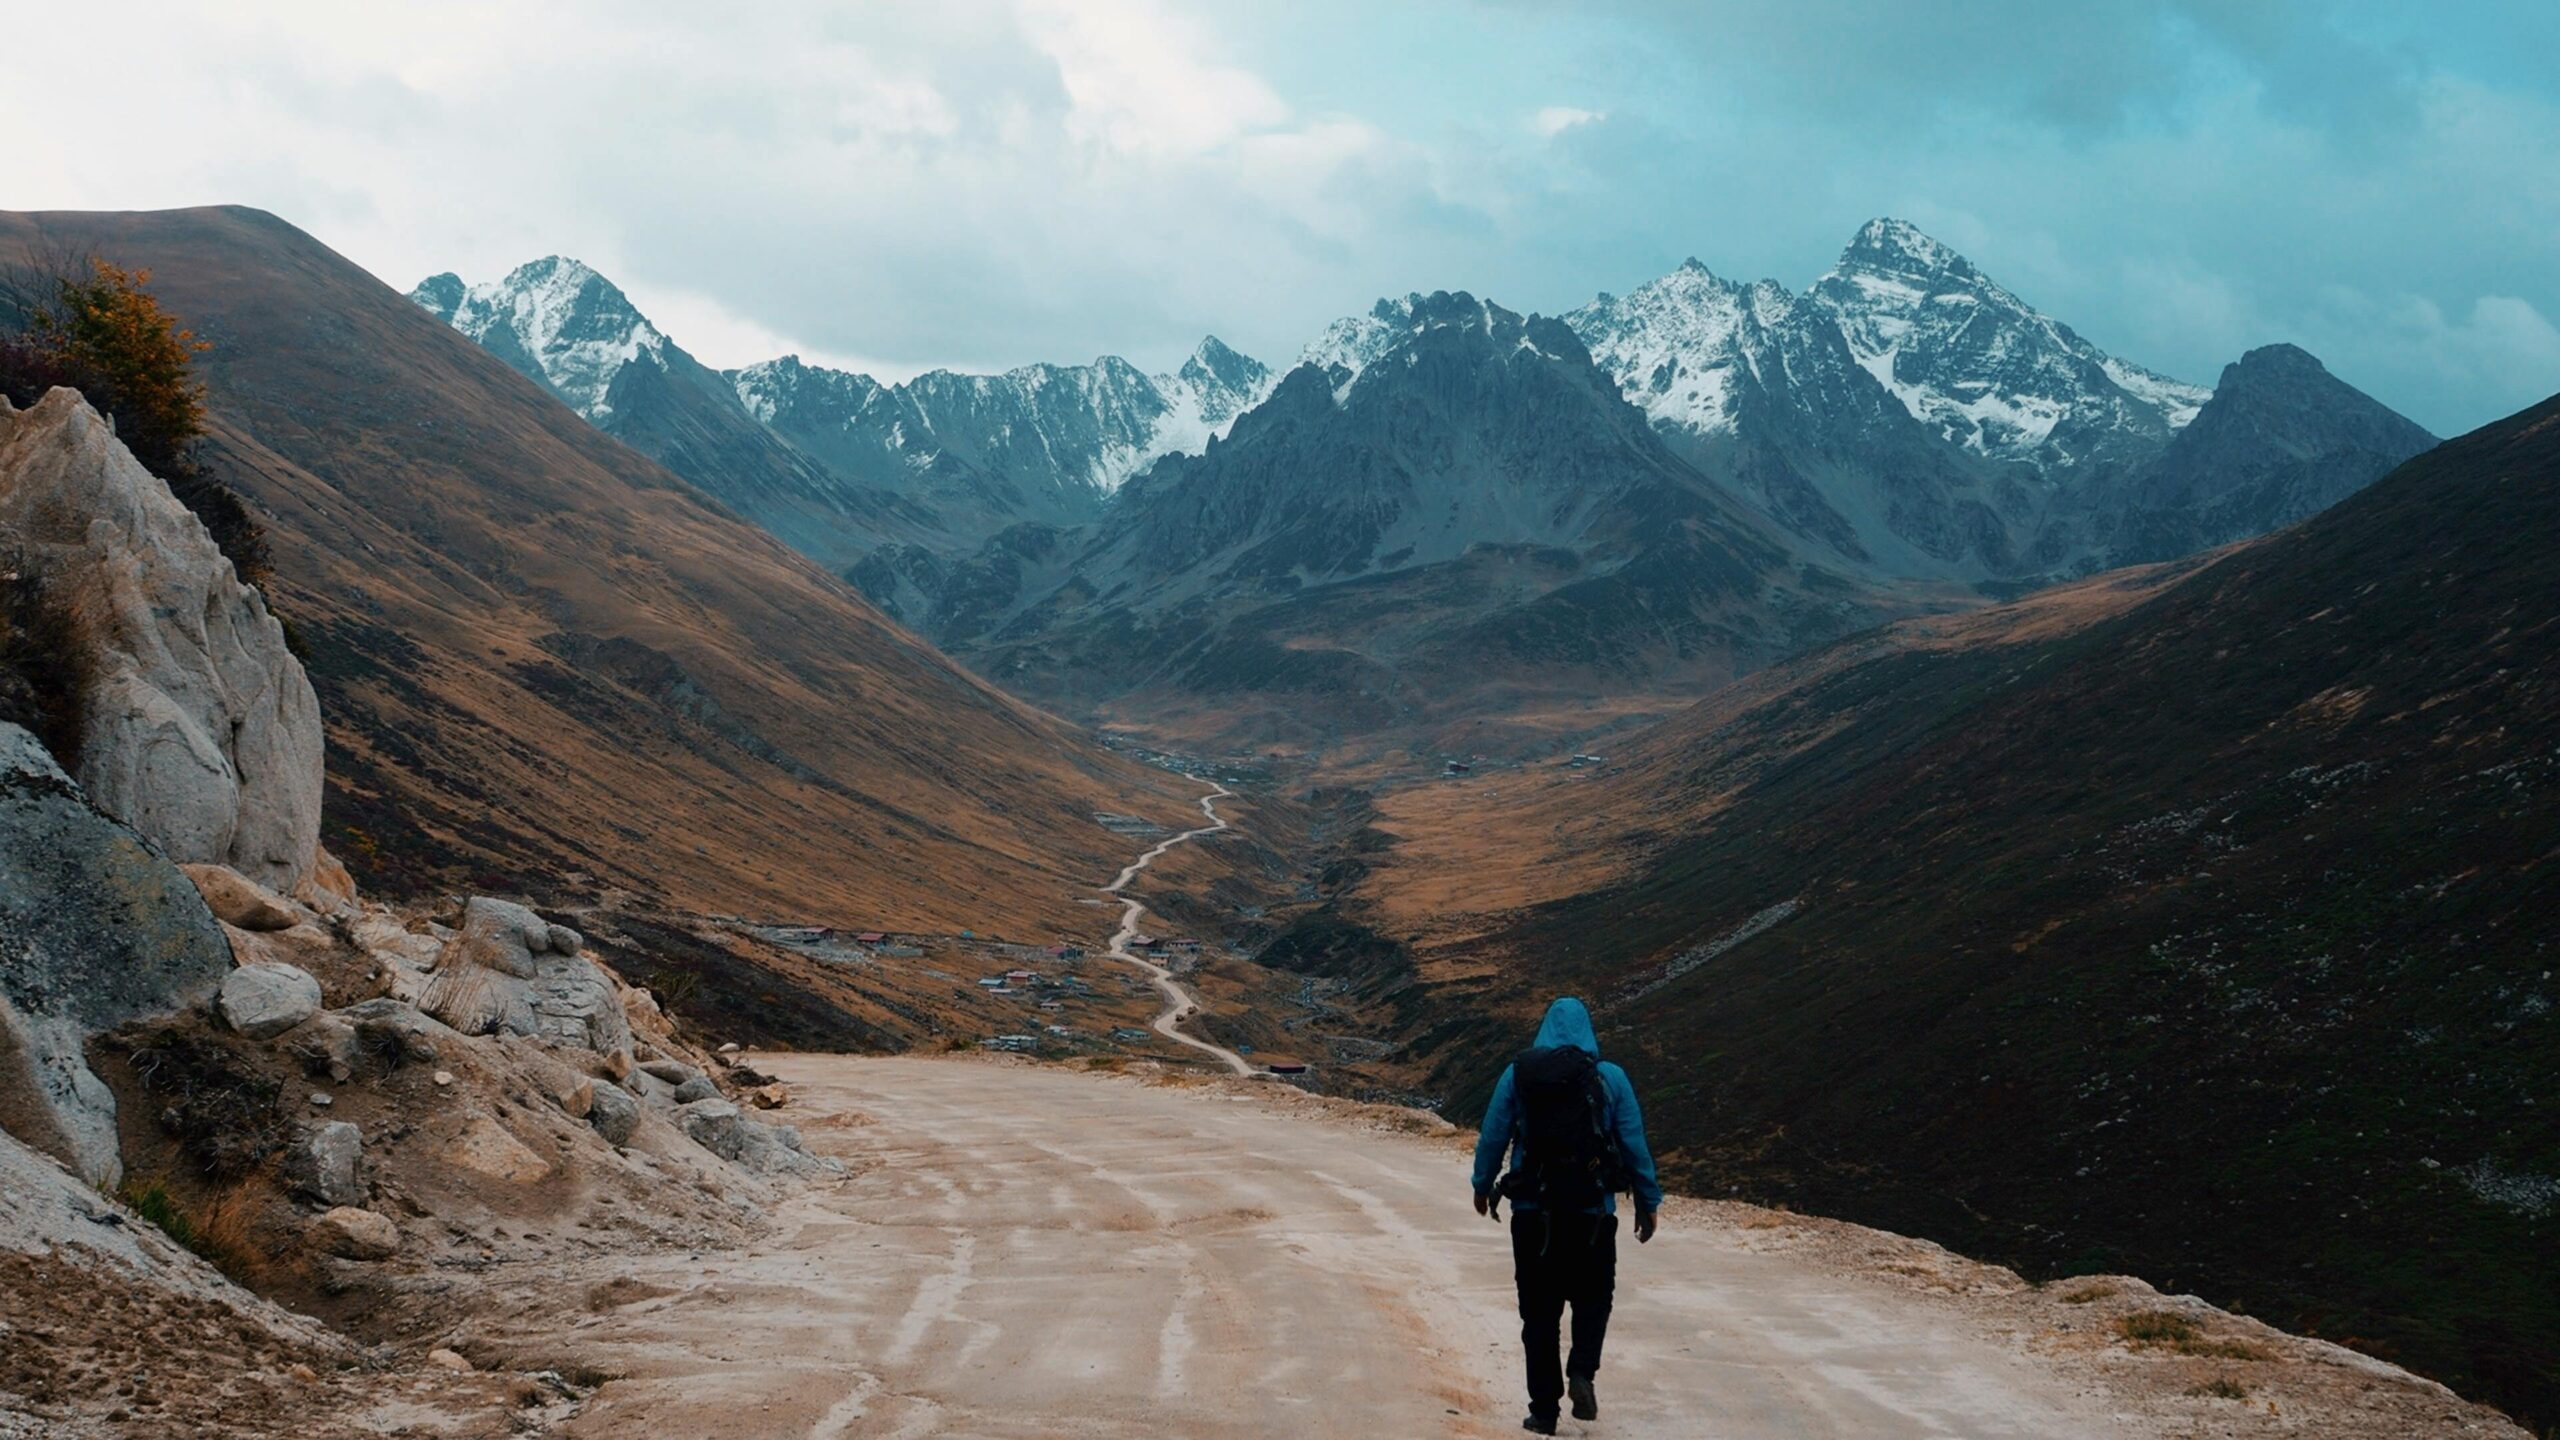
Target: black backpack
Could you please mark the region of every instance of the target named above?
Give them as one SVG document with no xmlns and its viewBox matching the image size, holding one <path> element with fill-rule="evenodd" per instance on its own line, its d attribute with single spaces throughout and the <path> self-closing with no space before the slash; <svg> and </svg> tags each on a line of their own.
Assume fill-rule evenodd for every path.
<svg viewBox="0 0 2560 1440">
<path fill-rule="evenodd" d="M 1545 1210 L 1569 1212 L 1596 1209 L 1604 1198 L 1626 1188 L 1625 1170 L 1607 1116 L 1607 1094 L 1595 1056 L 1575 1045 L 1533 1048 L 1520 1054 L 1512 1063 L 1512 1084 L 1521 1119 L 1522 1144 L 1519 1158 L 1498 1189 L 1504 1197 Z"/>
</svg>

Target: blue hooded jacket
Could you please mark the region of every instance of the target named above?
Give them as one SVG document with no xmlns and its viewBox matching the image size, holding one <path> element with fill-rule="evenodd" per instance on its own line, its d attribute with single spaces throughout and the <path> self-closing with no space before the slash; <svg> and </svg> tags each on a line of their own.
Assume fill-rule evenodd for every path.
<svg viewBox="0 0 2560 1440">
<path fill-rule="evenodd" d="M 1633 1087 L 1621 1067 L 1602 1059 L 1597 1066 L 1606 1096 L 1605 1120 L 1617 1140 L 1640 1210 L 1658 1211 L 1663 1197 Z M 1500 1175 L 1506 1154 L 1523 1144 L 1520 1107 L 1514 1093 L 1512 1068 L 1507 1065 L 1498 1080 L 1481 1127 L 1474 1158 L 1473 1187 L 1478 1195 L 1491 1193 Z M 1578 998 L 1564 997 L 1556 999 L 1547 1011 L 1534 1043 L 1540 1048 L 1573 1045 L 1597 1057 L 1600 1050 L 1587 1008 Z M 1603 1197 L 1596 1213 L 1615 1213 L 1615 1195 Z M 1532 1205 L 1514 1202 L 1514 1210 L 1535 1209 Z"/>
</svg>

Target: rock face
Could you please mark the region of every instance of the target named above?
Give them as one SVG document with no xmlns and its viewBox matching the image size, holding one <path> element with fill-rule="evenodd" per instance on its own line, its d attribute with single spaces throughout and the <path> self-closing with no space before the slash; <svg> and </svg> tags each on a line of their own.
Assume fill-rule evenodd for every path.
<svg viewBox="0 0 2560 1440">
<path fill-rule="evenodd" d="M 232 963 L 221 927 L 187 878 L 135 830 L 98 812 L 31 734 L 15 726 L 0 725 L 0 1123 L 26 1142 L 61 1158 L 92 1184 L 113 1184 L 121 1177 L 112 1095 L 84 1064 L 84 1039 L 128 1021 L 201 1003 L 212 995 Z"/>
<path fill-rule="evenodd" d="M 97 808 L 130 824 L 179 861 L 223 864 L 272 889 L 289 893 L 311 875 L 315 862 L 322 787 L 323 732 L 314 691 L 259 592 L 242 583 L 198 520 L 114 438 L 110 424 L 75 392 L 58 388 L 25 412 L 0 402 L 0 539 L 70 621 L 93 672 L 83 716 L 78 778 Z"/>
<path fill-rule="evenodd" d="M 321 1009 L 322 991 L 318 981 L 306 971 L 280 963 L 264 962 L 238 967 L 222 980 L 216 1010 L 230 1028 L 252 1039 L 267 1039 L 284 1034 L 314 1017 Z"/>
<path fill-rule="evenodd" d="M 566 1046 L 610 1054 L 629 1050 L 632 1040 L 616 986 L 601 969 L 578 953 L 581 937 L 566 927 L 550 925 L 524 906 L 485 897 L 468 900 L 461 927 L 438 958 L 436 972 L 422 1000 L 422 1009 L 464 1034 L 510 1033 L 542 1038 Z"/>
</svg>

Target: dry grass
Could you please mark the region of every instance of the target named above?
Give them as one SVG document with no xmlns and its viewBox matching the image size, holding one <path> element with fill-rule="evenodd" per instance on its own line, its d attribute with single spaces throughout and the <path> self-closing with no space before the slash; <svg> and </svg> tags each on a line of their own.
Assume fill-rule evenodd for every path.
<svg viewBox="0 0 2560 1440">
<path fill-rule="evenodd" d="M 2272 1358 L 2266 1348 L 2253 1342 L 2211 1337 L 2195 1320 L 2172 1311 L 2153 1310 L 2132 1312 L 2116 1320 L 2117 1333 L 2135 1349 L 2167 1349 L 2184 1356 L 2260 1362 Z"/>
<path fill-rule="evenodd" d="M 2085 1281 L 2071 1285 L 2056 1297 L 2064 1304 L 2083 1305 L 2111 1297 L 2118 1293 L 2117 1287 L 2111 1283 L 2100 1281 Z"/>
</svg>

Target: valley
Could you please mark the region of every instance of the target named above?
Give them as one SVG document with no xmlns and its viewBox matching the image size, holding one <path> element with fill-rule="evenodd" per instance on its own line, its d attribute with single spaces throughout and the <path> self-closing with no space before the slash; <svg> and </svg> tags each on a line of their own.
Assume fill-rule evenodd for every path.
<svg viewBox="0 0 2560 1440">
<path fill-rule="evenodd" d="M 57 881 L 25 828 L 0 883 L 13 925 L 84 925 L 153 951 L 110 987 L 49 941 L 0 947 L 0 1159 L 81 1180 L 11 1254 L 88 1255 L 73 1289 L 179 1295 L 238 1318 L 252 1377 L 135 1409 L 38 1378 L 0 1376 L 0 1410 L 110 1434 L 280 1395 L 348 1433 L 1255 1434 L 1364 1416 L 1419 1435 L 1511 1429 L 1501 1233 L 1466 1214 L 1461 1133 L 1551 996 L 1581 994 L 1641 1092 L 1673 1201 L 1664 1240 L 1635 1252 L 1608 1433 L 1923 1434 L 2517 1434 L 2560 1413 L 2548 911 L 2560 598 L 2550 564 L 2557 401 L 2442 444 L 2288 343 L 2247 349 L 2206 390 L 2106 353 L 1907 222 L 1872 220 L 1811 286 L 1728 282 L 1699 264 L 1551 317 L 1454 290 L 1383 299 L 1272 367 L 1210 339 L 1157 375 L 1118 358 L 884 382 L 790 356 L 725 370 L 695 359 L 598 271 L 556 254 L 477 286 L 444 272 L 403 295 L 272 214 L 216 209 L 0 214 L 0 261 L 111 254 L 203 339 L 201 460 L 263 533 L 256 584 L 70 386 L 0 409 L 0 492 L 43 586 L 106 598 L 9 615 L 102 655 L 83 728 L 9 729 L 14 823 L 83 829 L 125 889 Z M 229 784 L 222 844 L 172 804 L 165 731 Z M 31 1298 L 5 1322 L 114 1346 Z M 141 1257 L 63 1237 L 145 1222 Z M 120 590 L 186 556 L 181 598 Z"/>
</svg>

